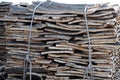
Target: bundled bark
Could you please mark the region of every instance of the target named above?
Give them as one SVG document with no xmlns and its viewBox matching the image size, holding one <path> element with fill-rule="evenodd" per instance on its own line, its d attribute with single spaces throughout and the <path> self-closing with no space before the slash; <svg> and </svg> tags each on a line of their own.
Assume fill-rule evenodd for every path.
<svg viewBox="0 0 120 80">
<path fill-rule="evenodd" d="M 6 40 L 5 29 L 5 25 L 4 21 L 0 20 L 0 80 L 2 80 L 6 78 L 7 76 L 5 71 L 6 61 L 7 55 L 6 44 Z M 9 15 L 9 14 L 10 10 L 9 12 L 11 3 L 7 2 L 1 2 L 0 5 L 0 18 L 3 18 L 7 16 L 5 15 Z"/>
<path fill-rule="evenodd" d="M 113 61 L 114 51 L 118 48 L 120 47 L 117 42 L 116 40 L 115 27 L 117 26 L 116 22 L 116 18 L 117 14 L 113 8 L 106 5 L 107 4 L 97 5 L 85 5 L 87 4 L 74 5 L 64 4 L 47 1 L 46 1 L 36 10 L 34 19 L 33 24 L 32 32 L 31 45 L 31 50 L 30 57 L 32 61 L 32 67 L 33 65 L 32 71 L 32 75 L 38 76 L 43 78 L 46 80 L 83 80 L 86 70 L 89 64 L 88 55 L 89 55 L 88 46 L 88 40 L 86 30 L 86 25 L 84 17 L 85 15 L 84 10 L 86 6 L 89 6 L 87 13 L 88 24 L 90 35 L 92 51 L 92 62 L 94 69 L 93 73 L 94 77 L 95 80 L 109 80 L 113 77 L 114 71 L 114 65 Z M 6 48 L 8 51 L 9 57 L 7 60 L 7 64 L 6 71 L 8 72 L 9 76 L 17 76 L 21 77 L 23 73 L 23 64 L 25 56 L 27 53 L 29 29 L 29 27 L 31 20 L 32 13 L 36 5 L 40 3 L 36 2 L 35 2 L 31 5 L 22 4 L 18 5 L 14 5 L 11 7 L 10 14 L 9 18 L 2 18 L 1 20 L 5 22 L 6 22 L 6 27 L 5 25 L 6 30 L 5 32 L 7 36 L 6 35 L 7 43 Z M 91 76 L 88 73 L 88 77 Z"/>
<path fill-rule="evenodd" d="M 114 54 L 114 57 L 115 69 L 114 79 L 119 80 L 120 78 L 120 49 L 118 47 L 115 52 L 117 54 Z M 119 36 L 120 31 L 119 33 L 120 27 L 120 8 L 118 8 L 118 16 L 117 20 L 118 22 L 118 26 L 116 27 L 117 37 L 117 41 L 119 45 L 120 43 L 120 39 L 119 41 L 120 35 Z"/>
</svg>

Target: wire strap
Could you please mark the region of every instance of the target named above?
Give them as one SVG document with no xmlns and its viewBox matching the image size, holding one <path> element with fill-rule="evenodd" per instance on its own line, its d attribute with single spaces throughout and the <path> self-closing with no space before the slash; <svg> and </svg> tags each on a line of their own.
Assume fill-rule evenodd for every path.
<svg viewBox="0 0 120 80">
<path fill-rule="evenodd" d="M 89 62 L 88 67 L 87 67 L 85 72 L 84 75 L 84 80 L 87 78 L 89 80 L 94 80 L 93 76 L 93 72 L 94 68 L 93 70 L 92 60 L 92 56 L 91 52 L 92 54 L 91 44 L 90 35 L 88 26 L 87 13 L 88 6 L 86 6 L 84 10 L 85 21 L 87 34 L 88 38 L 88 42 L 89 56 Z M 89 75 L 90 73 L 90 77 Z"/>
<path fill-rule="evenodd" d="M 23 76 L 23 80 L 26 80 L 26 74 L 28 65 L 29 63 L 29 73 L 30 71 L 29 76 L 29 80 L 32 80 L 32 75 L 31 77 L 32 69 L 32 63 L 30 57 L 30 48 L 31 44 L 32 32 L 33 23 L 36 9 L 45 2 L 41 2 L 43 3 L 40 3 L 34 8 L 32 16 L 31 23 L 29 29 L 29 36 L 28 45 L 28 49 L 27 54 L 25 58 L 24 63 Z"/>
</svg>

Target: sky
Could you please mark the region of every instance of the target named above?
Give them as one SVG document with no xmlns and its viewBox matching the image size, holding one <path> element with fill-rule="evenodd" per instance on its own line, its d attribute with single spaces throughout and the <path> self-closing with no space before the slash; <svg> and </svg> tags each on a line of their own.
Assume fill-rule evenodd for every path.
<svg viewBox="0 0 120 80">
<path fill-rule="evenodd" d="M 51 0 L 51 1 L 63 3 L 76 4 L 93 4 L 104 3 L 109 2 L 111 4 L 119 4 L 120 6 L 120 0 Z M 33 1 L 45 1 L 47 0 L 0 0 L 0 2 L 4 1 L 11 2 L 15 4 L 19 4 L 21 2 L 25 2 L 31 4 L 32 2 Z"/>
</svg>

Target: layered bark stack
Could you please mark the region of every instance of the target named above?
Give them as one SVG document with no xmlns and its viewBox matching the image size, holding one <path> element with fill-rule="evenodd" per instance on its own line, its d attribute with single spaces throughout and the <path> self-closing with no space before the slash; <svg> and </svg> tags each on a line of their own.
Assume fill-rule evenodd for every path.
<svg viewBox="0 0 120 80">
<path fill-rule="evenodd" d="M 115 72 L 114 76 L 115 80 L 119 80 L 120 78 L 120 50 L 119 47 L 116 51 L 115 57 L 116 55 L 115 62 Z M 120 33 L 119 35 L 120 31 L 120 6 L 118 9 L 118 18 L 117 19 L 118 23 L 118 27 L 116 27 L 117 37 L 117 41 L 119 45 L 120 43 L 120 38 L 119 40 L 120 37 Z"/>
<path fill-rule="evenodd" d="M 45 76 L 45 80 L 83 80 L 84 75 L 87 67 L 88 67 L 89 63 L 88 57 L 88 40 L 86 30 L 85 18 L 84 17 L 85 15 L 84 10 L 86 6 L 89 6 L 87 13 L 88 25 L 90 33 L 91 44 L 92 50 L 92 62 L 94 69 L 93 73 L 94 77 L 95 80 L 111 80 L 115 71 L 114 66 L 113 58 L 115 53 L 114 51 L 118 48 L 120 48 L 116 40 L 115 27 L 117 26 L 116 21 L 116 17 L 117 15 L 113 8 L 106 5 L 105 4 L 101 5 L 74 5 L 64 4 L 47 1 L 48 2 L 45 2 L 36 10 L 33 25 L 32 31 L 31 46 L 31 52 L 30 56 L 32 61 L 33 71 L 33 76 L 36 72 L 38 76 Z M 6 22 L 6 33 L 7 45 L 6 49 L 8 50 L 9 57 L 7 60 L 7 65 L 6 69 L 9 74 L 9 76 L 22 76 L 23 71 L 23 63 L 25 56 L 27 53 L 28 39 L 29 31 L 29 27 L 31 20 L 31 16 L 35 6 L 40 3 L 36 2 L 31 5 L 25 5 L 25 4 L 13 6 L 11 8 L 11 14 L 8 19 L 7 17 L 1 20 Z M 17 72 L 15 71 L 18 70 Z M 89 73 L 88 76 L 89 78 Z"/>
<path fill-rule="evenodd" d="M 5 31 L 5 22 L 1 20 L 0 21 L 0 80 L 4 79 L 6 77 L 5 74 L 6 76 L 5 69 L 6 61 L 7 55 L 6 44 L 6 40 L 5 36 L 6 38 Z M 11 3 L 7 2 L 1 2 L 0 5 L 0 19 L 6 17 L 8 14 L 9 16 L 9 14 L 10 10 L 9 12 Z"/>
</svg>

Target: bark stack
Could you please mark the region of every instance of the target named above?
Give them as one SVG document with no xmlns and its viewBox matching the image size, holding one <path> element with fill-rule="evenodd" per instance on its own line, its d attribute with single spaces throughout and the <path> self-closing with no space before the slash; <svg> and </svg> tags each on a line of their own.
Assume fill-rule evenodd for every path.
<svg viewBox="0 0 120 80">
<path fill-rule="evenodd" d="M 116 37 L 118 34 L 116 31 L 118 27 L 116 17 L 117 17 L 117 13 L 115 12 L 114 8 L 109 6 L 105 4 L 95 5 L 77 4 L 75 5 L 65 4 L 48 1 L 46 1 L 40 6 L 38 8 L 35 13 L 33 24 L 32 33 L 31 44 L 30 57 L 32 61 L 32 66 L 33 75 L 42 76 L 46 80 L 83 80 L 84 75 L 87 68 L 89 64 L 89 60 L 88 41 L 86 29 L 85 16 L 84 10 L 86 6 L 90 6 L 89 7 L 87 11 L 88 26 L 90 34 L 91 45 L 92 49 L 92 63 L 94 68 L 93 75 L 95 80 L 110 80 L 114 77 L 115 65 L 115 60 L 116 56 L 115 56 L 118 51 L 116 53 L 116 50 L 120 48 L 118 41 L 117 42 Z M 9 56 L 7 59 L 7 65 L 6 70 L 10 77 L 14 77 L 17 76 L 21 77 L 23 72 L 23 64 L 25 56 L 27 53 L 28 42 L 29 28 L 31 20 L 32 13 L 35 7 L 40 2 L 35 2 L 31 5 L 25 4 L 13 5 L 10 10 L 10 15 L 1 19 L 1 21 L 5 22 L 6 23 L 5 28 L 6 40 L 6 44 L 7 54 L 8 52 Z M 88 73 L 88 77 L 90 77 L 89 72 Z"/>
</svg>

